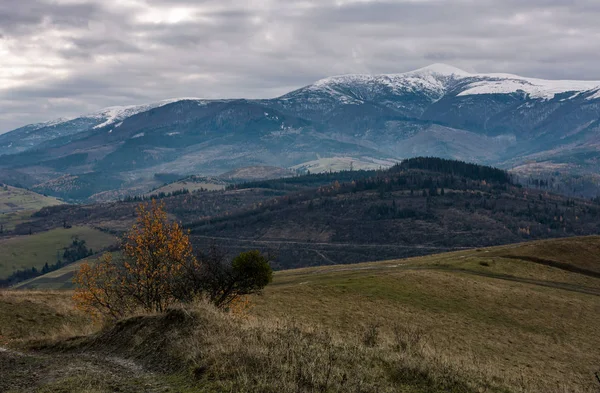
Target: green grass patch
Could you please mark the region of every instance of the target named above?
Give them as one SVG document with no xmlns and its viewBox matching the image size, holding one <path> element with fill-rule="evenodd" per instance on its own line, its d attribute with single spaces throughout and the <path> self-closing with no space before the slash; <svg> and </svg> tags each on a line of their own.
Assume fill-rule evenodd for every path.
<svg viewBox="0 0 600 393">
<path fill-rule="evenodd" d="M 55 198 L 46 196 L 27 190 L 5 185 L 0 187 L 0 214 L 5 213 L 10 213 L 18 211 L 36 211 L 46 206 L 50 206 L 62 204 L 63 202 Z"/>
<path fill-rule="evenodd" d="M 56 263 L 57 259 L 57 255 L 62 256 L 63 249 L 71 244 L 73 238 L 76 237 L 86 241 L 87 247 L 95 251 L 98 251 L 117 242 L 114 236 L 86 226 L 79 226 L 66 229 L 61 228 L 31 235 L 19 236 L 0 240 L 0 278 L 5 278 L 17 270 L 35 267 L 41 269 L 45 263 L 52 264 Z"/>
<path fill-rule="evenodd" d="M 31 214 L 47 206 L 52 206 L 64 203 L 56 198 L 46 196 L 27 190 L 5 185 L 0 187 L 0 223 L 5 231 L 14 229 L 16 225 L 25 222 L 30 218 Z"/>
</svg>

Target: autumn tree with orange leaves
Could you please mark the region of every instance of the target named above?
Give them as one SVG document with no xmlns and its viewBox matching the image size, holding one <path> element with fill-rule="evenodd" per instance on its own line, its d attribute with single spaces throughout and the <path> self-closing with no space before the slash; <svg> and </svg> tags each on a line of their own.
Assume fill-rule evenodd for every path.
<svg viewBox="0 0 600 393">
<path fill-rule="evenodd" d="M 77 287 L 73 296 L 80 309 L 96 317 L 105 316 L 115 319 L 121 318 L 134 311 L 135 307 L 134 303 L 124 296 L 124 289 L 121 285 L 121 271 L 113 259 L 112 254 L 106 253 L 100 258 L 96 264 L 92 265 L 88 263 L 83 264 L 73 280 Z"/>
<path fill-rule="evenodd" d="M 182 278 L 182 274 L 197 264 L 188 235 L 179 224 L 169 222 L 164 206 L 153 200 L 151 204 L 140 204 L 137 210 L 138 215 L 137 222 L 121 241 L 122 257 L 116 261 L 109 253 L 105 255 L 93 267 L 85 263 L 75 278 L 77 286 L 75 297 L 82 309 L 103 313 L 117 318 L 130 313 L 132 309 L 139 308 L 149 312 L 162 312 L 178 301 L 173 290 L 175 286 Z"/>
<path fill-rule="evenodd" d="M 218 307 L 223 308 L 235 303 L 240 298 L 259 291 L 272 280 L 272 272 L 267 259 L 257 251 L 242 253 L 227 264 L 223 253 L 211 252 L 209 258 L 205 255 L 195 256 L 188 235 L 179 224 L 169 222 L 163 203 L 153 202 L 139 205 L 135 224 L 122 240 L 120 258 L 106 253 L 95 265 L 83 264 L 74 279 L 76 286 L 74 298 L 81 309 L 90 313 L 115 319 L 121 318 L 140 309 L 149 312 L 163 312 L 176 303 L 187 303 L 203 295 Z"/>
</svg>

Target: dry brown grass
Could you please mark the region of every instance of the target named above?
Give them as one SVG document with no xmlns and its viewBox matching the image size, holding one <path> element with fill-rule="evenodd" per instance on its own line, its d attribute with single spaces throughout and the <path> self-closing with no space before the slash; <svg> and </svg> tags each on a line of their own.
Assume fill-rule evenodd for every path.
<svg viewBox="0 0 600 393">
<path fill-rule="evenodd" d="M 253 299 L 254 307 L 245 315 L 225 315 L 204 304 L 166 315 L 137 316 L 83 342 L 84 347 L 100 353 L 114 353 L 169 374 L 168 380 L 181 391 L 220 392 L 475 392 L 554 392 L 591 393 L 599 390 L 593 373 L 600 370 L 600 296 L 594 292 L 600 289 L 600 279 L 539 264 L 504 257 L 508 255 L 536 255 L 537 249 L 528 244 L 523 250 L 513 246 L 460 252 L 406 260 L 276 272 L 274 283 L 263 294 Z M 33 291 L 28 292 L 4 292 L 0 297 L 0 324 L 7 309 L 3 303 L 30 310 L 25 330 L 13 326 L 12 336 L 36 337 L 36 325 L 50 310 L 62 316 L 52 329 L 44 329 L 45 338 L 82 334 L 88 322 L 71 309 L 70 293 Z M 570 253 L 577 251 L 572 246 L 551 256 L 560 261 L 578 261 Z M 586 250 L 585 267 L 596 268 L 596 258 Z"/>
<path fill-rule="evenodd" d="M 70 337 L 91 334 L 99 329 L 100 325 L 84 314 L 75 309 L 70 292 L 60 291 L 30 291 L 0 290 L 0 345 L 6 345 L 12 342 L 36 339 L 45 339 L 58 340 Z"/>
<path fill-rule="evenodd" d="M 390 342 L 396 326 L 425 332 L 431 355 L 464 370 L 476 370 L 490 380 L 517 391 L 546 392 L 591 392 L 597 389 L 593 374 L 600 368 L 600 355 L 598 348 L 600 333 L 600 296 L 552 286 L 564 283 L 576 288 L 582 285 L 598 289 L 600 280 L 546 266 L 488 255 L 485 250 L 463 252 L 408 260 L 366 264 L 353 267 L 347 266 L 307 269 L 277 273 L 274 285 L 267 289 L 264 297 L 258 298 L 252 314 L 259 318 L 288 318 L 302 323 L 326 326 L 328 330 L 343 335 L 368 328 L 369 324 L 378 324 L 381 338 Z M 536 279 L 534 283 L 518 281 L 519 279 Z M 479 262 L 489 260 L 490 266 L 482 266 Z M 474 275 L 473 272 L 491 274 L 491 276 Z M 517 281 L 504 279 L 506 274 Z M 474 371 L 467 371 L 467 379 Z"/>
<path fill-rule="evenodd" d="M 241 319 L 212 311 L 210 307 L 203 306 L 194 311 L 194 315 L 201 315 L 205 328 L 196 330 L 184 340 L 179 343 L 181 351 L 186 354 L 186 363 L 192 365 L 189 372 L 198 380 L 197 385 L 202 392 L 227 391 L 246 392 L 409 392 L 475 392 L 479 388 L 487 388 L 491 391 L 501 391 L 487 384 L 478 368 L 470 368 L 468 373 L 458 369 L 444 359 L 432 357 L 434 350 L 423 338 L 411 331 L 399 330 L 394 338 L 362 330 L 342 335 L 315 324 L 303 324 L 288 320 L 253 318 Z M 459 371 L 469 375 L 468 381 L 462 378 Z"/>
</svg>

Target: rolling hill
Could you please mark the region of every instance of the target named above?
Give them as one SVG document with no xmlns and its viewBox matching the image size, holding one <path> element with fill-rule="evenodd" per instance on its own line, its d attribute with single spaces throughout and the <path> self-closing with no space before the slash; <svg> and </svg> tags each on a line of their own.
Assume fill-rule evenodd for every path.
<svg viewBox="0 0 600 393">
<path fill-rule="evenodd" d="M 70 228 L 59 228 L 44 232 L 21 236 L 16 236 L 0 238 L 0 252 L 2 256 L 0 263 L 0 280 L 5 279 L 18 270 L 36 268 L 39 272 L 46 263 L 50 265 L 55 264 L 62 256 L 64 249 L 70 245 L 74 238 L 85 241 L 88 248 L 98 252 L 116 243 L 117 239 L 114 236 L 86 226 L 77 226 Z"/>
<path fill-rule="evenodd" d="M 190 230 L 195 247 L 201 249 L 215 243 L 232 252 L 257 248 L 269 253 L 275 258 L 275 267 L 286 268 L 361 262 L 415 256 L 476 247 L 482 247 L 540 239 L 599 234 L 600 205 L 592 201 L 566 197 L 517 185 L 507 172 L 493 168 L 434 158 L 420 158 L 406 161 L 388 170 L 360 171 L 316 174 L 230 185 L 227 190 L 198 192 L 162 198 L 171 218 L 179 221 Z M 18 226 L 13 233 L 25 236 L 31 228 L 35 233 L 59 228 L 66 222 L 70 225 L 91 225 L 116 234 L 128 229 L 135 218 L 136 200 L 102 204 L 57 206 L 42 209 L 25 225 Z"/>
<path fill-rule="evenodd" d="M 569 198 L 543 191 L 525 188 L 515 184 L 507 173 L 496 169 L 438 159 L 410 159 L 387 171 L 359 172 L 345 172 L 346 178 L 332 179 L 330 184 L 298 189 L 298 184 L 318 180 L 318 175 L 276 181 L 254 182 L 236 187 L 288 189 L 288 194 L 239 211 L 212 217 L 188 224 L 194 241 L 201 248 L 215 241 L 223 247 L 237 249 L 258 248 L 277 256 L 277 266 L 283 268 L 358 262 L 428 254 L 465 248 L 480 247 L 537 239 L 600 233 L 599 221 L 600 205 L 589 201 Z"/>
<path fill-rule="evenodd" d="M 190 176 L 161 186 L 145 194 L 145 196 L 155 196 L 163 194 L 170 194 L 183 191 L 193 192 L 196 191 L 213 191 L 226 189 L 225 188 L 229 184 L 217 178 Z"/>
<path fill-rule="evenodd" d="M 55 206 L 64 203 L 56 198 L 44 196 L 28 190 L 0 184 L 0 226 L 3 228 L 1 232 L 11 230 L 17 225 L 25 221 L 35 212 L 46 206 Z"/>
<path fill-rule="evenodd" d="M 437 64 L 407 73 L 383 75 L 348 75 L 326 78 L 277 98 L 262 100 L 222 100 L 176 99 L 139 107 L 111 108 L 75 119 L 25 127 L 0 136 L 0 177 L 0 181 L 15 181 L 19 176 L 37 191 L 76 200 L 86 200 L 95 194 L 137 187 L 158 173 L 213 176 L 242 167 L 264 166 L 325 169 L 354 161 L 359 169 L 378 163 L 393 164 L 397 160 L 421 155 L 438 156 L 498 166 L 526 175 L 535 169 L 545 176 L 567 178 L 577 175 L 588 179 L 583 189 L 571 187 L 567 181 L 562 181 L 563 191 L 575 195 L 596 196 L 598 191 L 598 170 L 600 81 L 550 81 L 505 74 L 472 74 L 449 66 Z"/>
<path fill-rule="evenodd" d="M 600 322 L 600 278 L 573 269 L 600 271 L 599 236 L 531 242 L 397 260 L 279 271 L 262 295 L 252 298 L 253 308 L 241 316 L 222 314 L 202 304 L 160 315 L 141 315 L 120 322 L 115 326 L 95 333 L 92 322 L 71 306 L 70 292 L 18 291 L 0 293 L 0 337 L 13 342 L 13 347 L 0 352 L 0 366 L 3 372 L 0 389 L 21 392 L 39 389 L 48 392 L 93 390 L 100 392 L 121 391 L 142 392 L 150 388 L 177 391 L 307 392 L 316 389 L 332 392 L 346 392 L 349 386 L 360 386 L 363 392 L 519 392 L 534 393 L 562 391 L 588 393 L 599 387 L 593 374 L 600 370 L 597 346 Z M 557 267 L 533 261 L 532 257 L 548 258 L 562 266 Z M 16 309 L 22 322 L 17 324 Z"/>
</svg>

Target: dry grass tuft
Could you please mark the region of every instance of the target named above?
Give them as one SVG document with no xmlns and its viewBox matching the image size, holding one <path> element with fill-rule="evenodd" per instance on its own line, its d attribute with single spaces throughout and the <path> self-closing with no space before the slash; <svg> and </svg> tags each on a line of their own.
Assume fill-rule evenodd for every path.
<svg viewBox="0 0 600 393">
<path fill-rule="evenodd" d="M 377 325 L 369 325 L 348 335 L 339 335 L 318 324 L 303 324 L 283 319 L 240 318 L 218 312 L 208 305 L 203 304 L 197 306 L 191 313 L 196 320 L 196 329 L 176 344 L 174 352 L 184 353 L 187 372 L 196 382 L 201 391 L 271 392 L 275 393 L 318 392 L 473 392 L 483 389 L 490 391 L 503 391 L 498 387 L 488 383 L 476 367 L 458 369 L 446 359 L 432 356 L 435 352 L 420 333 L 409 328 L 399 328 L 395 336 L 384 336 Z"/>
<path fill-rule="evenodd" d="M 0 346 L 28 340 L 60 340 L 71 337 L 88 335 L 98 331 L 101 326 L 94 322 L 91 318 L 75 309 L 72 301 L 70 292 L 58 291 L 28 291 L 0 290 Z"/>
</svg>

